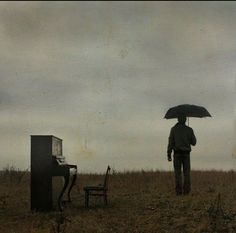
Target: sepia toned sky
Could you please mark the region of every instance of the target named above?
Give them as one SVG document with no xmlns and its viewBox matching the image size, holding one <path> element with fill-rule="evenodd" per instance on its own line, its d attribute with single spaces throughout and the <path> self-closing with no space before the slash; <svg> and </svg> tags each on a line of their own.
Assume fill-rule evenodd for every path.
<svg viewBox="0 0 236 233">
<path fill-rule="evenodd" d="M 236 137 L 234 127 L 236 60 L 236 2 L 148 2 L 0 2 L 0 69 L 1 73 L 0 92 L 0 129 L 1 135 L 0 146 L 1 150 L 0 161 L 1 168 L 12 165 L 21 169 L 27 169 L 30 165 L 30 135 L 55 135 L 63 140 L 63 153 L 69 163 L 78 165 L 80 172 L 104 172 L 108 163 L 117 171 L 147 169 L 171 170 L 173 165 L 166 160 L 166 148 L 170 129 L 177 121 L 162 119 L 169 107 L 185 103 L 201 105 L 207 108 L 213 117 L 204 119 L 190 118 L 190 125 L 194 130 L 198 144 L 192 149 L 191 160 L 193 169 L 219 169 L 223 170 L 236 169 L 236 160 L 233 156 Z"/>
</svg>

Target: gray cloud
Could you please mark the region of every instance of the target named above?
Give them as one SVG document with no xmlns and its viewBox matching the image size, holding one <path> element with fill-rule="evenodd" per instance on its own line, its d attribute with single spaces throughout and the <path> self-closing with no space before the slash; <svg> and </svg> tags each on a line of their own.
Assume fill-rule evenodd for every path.
<svg viewBox="0 0 236 233">
<path fill-rule="evenodd" d="M 166 146 L 169 130 L 175 121 L 167 121 L 162 118 L 168 108 L 181 103 L 190 103 L 204 105 L 213 114 L 213 119 L 191 119 L 190 122 L 198 134 L 199 144 L 194 153 L 198 156 L 193 167 L 215 168 L 221 161 L 223 169 L 230 169 L 233 138 L 234 102 L 235 54 L 236 46 L 235 42 L 236 32 L 234 24 L 236 17 L 234 13 L 236 5 L 232 2 L 179 2 L 25 2 L 13 3 L 2 2 L 0 10 L 0 46 L 1 50 L 0 61 L 1 77 L 0 94 L 1 119 L 0 127 L 5 136 L 0 144 L 6 154 L 1 159 L 1 164 L 12 163 L 20 167 L 25 167 L 30 163 L 27 154 L 29 150 L 29 134 L 53 134 L 64 139 L 64 149 L 68 159 L 80 163 L 82 170 L 91 169 L 103 170 L 103 164 L 110 162 L 120 170 L 131 168 L 166 168 L 165 160 Z M 8 148 L 13 140 L 15 146 Z M 205 157 L 206 150 L 209 156 Z"/>
</svg>

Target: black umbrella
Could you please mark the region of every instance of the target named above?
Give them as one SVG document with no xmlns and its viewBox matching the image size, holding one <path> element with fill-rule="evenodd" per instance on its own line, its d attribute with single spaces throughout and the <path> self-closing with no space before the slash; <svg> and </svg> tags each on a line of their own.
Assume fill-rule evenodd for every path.
<svg viewBox="0 0 236 233">
<path fill-rule="evenodd" d="M 195 105 L 183 104 L 184 105 L 180 105 L 170 108 L 165 115 L 164 119 L 165 118 L 168 119 L 177 118 L 181 115 L 185 115 L 187 117 L 195 117 L 199 118 L 206 117 L 211 117 L 210 113 L 204 108 L 205 107 Z"/>
</svg>

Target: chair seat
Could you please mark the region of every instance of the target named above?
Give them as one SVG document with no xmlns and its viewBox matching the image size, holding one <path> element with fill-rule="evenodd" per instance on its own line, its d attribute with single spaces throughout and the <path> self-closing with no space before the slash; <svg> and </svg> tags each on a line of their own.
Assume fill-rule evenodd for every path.
<svg viewBox="0 0 236 233">
<path fill-rule="evenodd" d="M 88 186 L 84 187 L 84 190 L 87 191 L 94 191 L 92 190 L 97 191 L 103 191 L 106 189 L 102 186 Z"/>
</svg>

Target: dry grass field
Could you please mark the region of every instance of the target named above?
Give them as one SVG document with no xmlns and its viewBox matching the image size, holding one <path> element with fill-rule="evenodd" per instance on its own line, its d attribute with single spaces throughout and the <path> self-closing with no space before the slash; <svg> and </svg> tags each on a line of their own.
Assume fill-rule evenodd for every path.
<svg viewBox="0 0 236 233">
<path fill-rule="evenodd" d="M 96 174 L 79 174 L 77 183 L 72 192 L 72 203 L 67 205 L 63 213 L 57 211 L 46 213 L 31 213 L 30 208 L 30 178 L 29 173 L 20 172 L 13 169 L 5 169 L 0 176 L 0 233 L 85 233 L 106 233 L 110 232 L 125 233 L 201 233 L 220 232 L 218 233 L 236 232 L 236 172 L 204 171 L 192 171 L 192 193 L 188 196 L 175 196 L 174 189 L 174 180 L 173 173 L 156 171 L 148 171 L 117 173 L 113 170 L 110 176 L 108 206 L 104 207 L 102 199 L 94 197 L 91 202 L 91 208 L 87 209 L 84 206 L 84 199 L 83 186 L 90 184 L 94 184 L 101 183 L 103 176 Z"/>
</svg>

